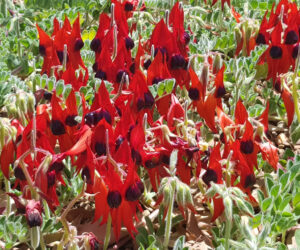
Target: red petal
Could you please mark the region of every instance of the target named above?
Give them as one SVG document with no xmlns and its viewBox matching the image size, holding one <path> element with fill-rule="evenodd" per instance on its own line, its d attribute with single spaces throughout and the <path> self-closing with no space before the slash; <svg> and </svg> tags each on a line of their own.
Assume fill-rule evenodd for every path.
<svg viewBox="0 0 300 250">
<path fill-rule="evenodd" d="M 294 116 L 294 111 L 295 113 L 294 106 L 294 101 L 292 95 L 285 89 L 282 90 L 281 96 L 283 100 L 286 109 L 288 120 L 288 126 L 290 126 L 293 120 Z"/>
<path fill-rule="evenodd" d="M 267 105 L 265 110 L 264 111 L 260 116 L 259 118 L 260 122 L 264 125 L 264 131 L 267 132 L 268 130 L 268 121 L 269 105 L 269 101 L 267 101 Z"/>
<path fill-rule="evenodd" d="M 211 220 L 212 222 L 216 220 L 223 212 L 225 208 L 223 203 L 223 199 L 222 198 L 218 198 L 214 197 L 213 199 L 214 205 L 214 212 L 213 216 Z"/>
<path fill-rule="evenodd" d="M 261 150 L 262 156 L 262 158 L 268 162 L 276 171 L 277 169 L 277 165 L 279 160 L 278 151 L 276 147 L 269 141 L 261 144 L 259 144 Z"/>
<path fill-rule="evenodd" d="M 235 123 L 238 124 L 244 124 L 245 122 L 248 118 L 248 114 L 246 109 L 241 100 L 239 98 L 239 100 L 236 105 L 235 114 Z"/>
<path fill-rule="evenodd" d="M 11 140 L 10 142 L 5 145 L 4 146 L 1 153 L 0 160 L 1 169 L 4 176 L 8 179 L 9 179 L 9 165 L 13 163 L 14 159 L 14 153 L 15 151 L 13 141 Z"/>
</svg>

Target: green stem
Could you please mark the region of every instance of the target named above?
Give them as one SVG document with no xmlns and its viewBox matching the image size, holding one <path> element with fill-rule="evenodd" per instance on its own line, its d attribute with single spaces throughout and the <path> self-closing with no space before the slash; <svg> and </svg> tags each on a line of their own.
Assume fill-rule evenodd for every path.
<svg viewBox="0 0 300 250">
<path fill-rule="evenodd" d="M 111 227 L 112 219 L 110 214 L 109 214 L 107 222 L 106 231 L 106 233 L 104 243 L 103 250 L 107 250 L 110 240 L 111 232 Z"/>
<path fill-rule="evenodd" d="M 41 227 L 39 228 L 40 232 L 40 246 L 42 250 L 46 250 L 46 246 L 44 240 L 42 232 Z"/>
<path fill-rule="evenodd" d="M 21 46 L 20 42 L 21 44 L 20 39 L 20 28 L 19 17 L 17 13 L 16 31 L 18 40 L 17 42 L 18 56 L 20 60 L 22 59 L 21 56 Z"/>
<path fill-rule="evenodd" d="M 163 245 L 164 249 L 168 249 L 169 242 L 170 238 L 172 223 L 172 215 L 174 202 L 175 196 L 175 191 L 173 186 L 171 189 L 171 193 L 170 202 L 168 208 L 167 220 L 166 222 L 165 239 Z"/>
<path fill-rule="evenodd" d="M 292 86 L 292 93 L 294 104 L 296 114 L 298 121 L 299 124 L 300 122 L 300 112 L 298 104 L 298 99 L 297 86 L 295 77 L 293 77 Z"/>
<path fill-rule="evenodd" d="M 299 62 L 300 58 L 300 50 L 298 50 L 297 60 L 296 58 L 294 73 L 292 79 L 292 93 L 294 104 L 296 115 L 297 115 L 298 123 L 300 123 L 300 113 L 298 105 L 298 98 L 297 87 L 296 79 L 298 71 Z"/>
<path fill-rule="evenodd" d="M 5 195 L 7 196 L 6 207 L 6 216 L 7 218 L 10 214 L 11 210 L 11 202 L 10 197 L 9 195 Z M 10 191 L 10 184 L 9 180 L 7 180 L 4 176 L 5 187 L 6 193 L 9 193 Z"/>
<path fill-rule="evenodd" d="M 286 231 L 285 230 L 282 234 L 281 242 L 284 244 L 285 244 L 286 235 Z"/>
<path fill-rule="evenodd" d="M 229 241 L 231 230 L 231 220 L 228 218 L 226 221 L 225 236 L 225 250 L 229 250 Z"/>
</svg>

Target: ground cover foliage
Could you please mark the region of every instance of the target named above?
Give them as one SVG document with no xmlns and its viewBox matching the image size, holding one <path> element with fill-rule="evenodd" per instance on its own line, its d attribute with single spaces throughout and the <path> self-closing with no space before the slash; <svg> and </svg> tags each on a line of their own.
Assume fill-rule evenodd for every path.
<svg viewBox="0 0 300 250">
<path fill-rule="evenodd" d="M 0 68 L 0 249 L 107 249 L 111 248 L 130 249 L 296 249 L 300 247 L 300 145 L 299 72 L 300 2 L 294 1 L 191 0 L 187 1 L 81 0 L 48 1 L 26 0 L 2 0 L 0 7 Z"/>
</svg>

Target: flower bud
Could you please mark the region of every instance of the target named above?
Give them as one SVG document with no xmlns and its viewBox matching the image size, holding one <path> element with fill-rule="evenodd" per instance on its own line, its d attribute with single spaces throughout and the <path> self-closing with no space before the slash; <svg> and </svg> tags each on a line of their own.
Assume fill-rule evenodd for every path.
<svg viewBox="0 0 300 250">
<path fill-rule="evenodd" d="M 27 107 L 29 112 L 33 112 L 35 108 L 35 99 L 33 95 L 31 94 L 30 93 L 27 97 Z"/>
<path fill-rule="evenodd" d="M 216 54 L 215 58 L 214 56 L 213 67 L 213 74 L 215 74 L 221 69 L 222 65 L 222 59 L 220 54 Z"/>
<path fill-rule="evenodd" d="M 183 205 L 185 204 L 185 200 L 186 190 L 184 186 L 185 185 L 181 185 L 184 183 L 180 183 L 178 186 L 176 194 L 176 200 L 178 204 L 179 205 Z"/>
<path fill-rule="evenodd" d="M 234 30 L 235 34 L 234 32 L 236 43 L 237 41 L 237 45 L 238 43 L 239 45 L 242 40 L 242 34 L 239 28 L 236 27 Z"/>
<path fill-rule="evenodd" d="M 208 84 L 209 76 L 209 65 L 206 63 L 205 63 L 202 68 L 202 70 L 200 78 L 201 83 L 205 86 Z"/>
<path fill-rule="evenodd" d="M 170 184 L 168 183 L 164 186 L 163 191 L 163 195 L 164 199 L 163 200 L 163 204 L 166 206 L 168 206 L 171 200 L 171 196 L 172 190 L 171 190 L 172 188 Z"/>
<path fill-rule="evenodd" d="M 251 26 L 248 26 L 246 30 L 246 35 L 245 33 L 246 41 L 249 41 L 251 37 L 252 32 L 253 30 Z"/>
</svg>

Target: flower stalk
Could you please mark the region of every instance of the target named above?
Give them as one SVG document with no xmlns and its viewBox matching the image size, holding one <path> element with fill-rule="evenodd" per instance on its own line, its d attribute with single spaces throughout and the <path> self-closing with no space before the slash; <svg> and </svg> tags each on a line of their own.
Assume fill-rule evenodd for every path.
<svg viewBox="0 0 300 250">
<path fill-rule="evenodd" d="M 170 188 L 171 186 L 169 201 L 168 205 L 168 209 L 166 223 L 165 237 L 163 245 L 164 249 L 168 249 L 168 247 L 170 239 L 172 224 L 172 216 L 174 203 L 175 195 L 175 187 L 172 187 L 175 185 L 171 185 L 174 183 L 171 183 Z"/>
<path fill-rule="evenodd" d="M 298 88 L 296 80 L 297 75 L 298 71 L 299 62 L 300 58 L 300 50 L 298 47 L 298 51 L 297 58 L 295 64 L 295 68 L 294 73 L 292 79 L 292 94 L 294 103 L 295 111 L 297 118 L 299 124 L 300 122 L 300 112 L 298 104 Z"/>
<path fill-rule="evenodd" d="M 107 250 L 110 240 L 111 233 L 111 229 L 112 219 L 110 214 L 109 213 L 106 227 L 106 232 L 104 242 L 103 250 Z"/>
</svg>

